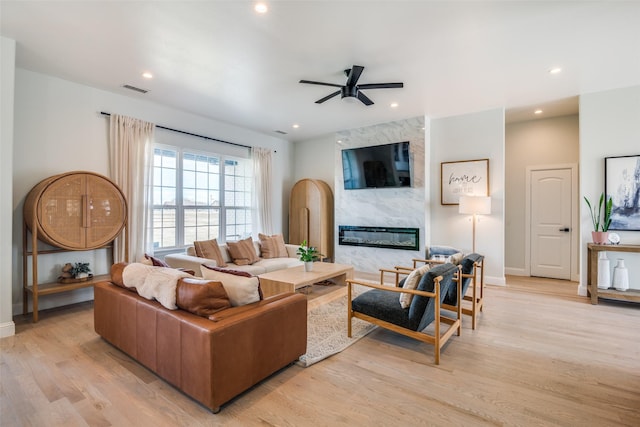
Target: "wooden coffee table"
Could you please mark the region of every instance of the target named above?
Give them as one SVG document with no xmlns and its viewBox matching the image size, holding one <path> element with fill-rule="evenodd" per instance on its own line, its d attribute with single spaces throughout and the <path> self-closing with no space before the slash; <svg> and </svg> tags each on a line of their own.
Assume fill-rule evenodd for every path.
<svg viewBox="0 0 640 427">
<path fill-rule="evenodd" d="M 294 292 L 299 289 L 312 286 L 315 283 L 325 280 L 331 280 L 339 285 L 346 285 L 346 280 L 353 278 L 354 271 L 353 266 L 326 262 L 315 262 L 313 265 L 313 270 L 309 272 L 304 272 L 304 266 L 299 266 L 275 271 L 259 275 L 261 289 L 265 298 L 274 295 L 286 292 Z"/>
</svg>

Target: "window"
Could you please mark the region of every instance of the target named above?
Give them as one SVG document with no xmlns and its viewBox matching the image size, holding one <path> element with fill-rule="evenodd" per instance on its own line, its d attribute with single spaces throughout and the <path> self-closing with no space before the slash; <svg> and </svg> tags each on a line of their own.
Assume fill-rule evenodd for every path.
<svg viewBox="0 0 640 427">
<path fill-rule="evenodd" d="M 229 240 L 237 240 L 250 236 L 252 231 L 251 210 L 252 165 L 250 159 L 243 159 L 170 147 L 156 147 L 154 151 L 153 196 L 153 229 L 154 249 L 159 250 L 185 246 L 197 240 L 207 240 L 215 238 L 222 242 Z"/>
</svg>

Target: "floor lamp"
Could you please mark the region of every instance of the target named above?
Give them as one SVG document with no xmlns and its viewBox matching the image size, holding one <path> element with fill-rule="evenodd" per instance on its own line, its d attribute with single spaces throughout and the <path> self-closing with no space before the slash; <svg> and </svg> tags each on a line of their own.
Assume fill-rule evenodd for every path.
<svg viewBox="0 0 640 427">
<path fill-rule="evenodd" d="M 475 254 L 475 239 L 476 229 L 477 215 L 487 215 L 491 214 L 491 197 L 485 196 L 461 196 L 459 199 L 459 214 L 469 214 L 473 215 L 472 219 L 473 227 L 473 248 L 472 250 Z"/>
</svg>

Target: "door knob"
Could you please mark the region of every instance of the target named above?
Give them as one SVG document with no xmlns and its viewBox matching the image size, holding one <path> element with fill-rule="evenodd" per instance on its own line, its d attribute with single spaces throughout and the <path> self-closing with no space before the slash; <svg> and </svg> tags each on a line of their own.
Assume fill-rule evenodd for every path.
<svg viewBox="0 0 640 427">
<path fill-rule="evenodd" d="M 566 228 L 560 228 L 559 231 L 562 232 L 570 232 L 570 228 L 568 227 L 564 227 Z"/>
</svg>

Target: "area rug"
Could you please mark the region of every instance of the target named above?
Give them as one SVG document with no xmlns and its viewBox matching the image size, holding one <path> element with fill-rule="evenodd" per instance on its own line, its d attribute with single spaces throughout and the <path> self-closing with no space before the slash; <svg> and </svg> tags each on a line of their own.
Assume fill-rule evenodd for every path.
<svg viewBox="0 0 640 427">
<path fill-rule="evenodd" d="M 342 351 L 365 336 L 375 328 L 373 324 L 357 319 L 352 319 L 352 338 L 347 338 L 347 301 L 346 288 L 343 288 L 337 298 L 309 310 L 307 321 L 307 353 L 299 358 L 297 364 L 304 367 L 308 367 L 326 358 Z M 368 288 L 356 287 L 354 295 L 364 292 Z"/>
</svg>

